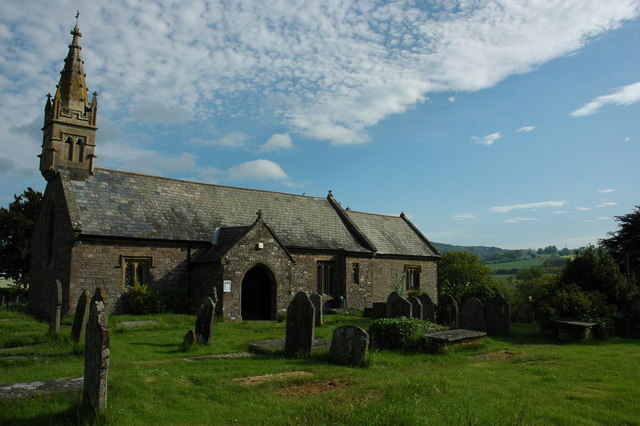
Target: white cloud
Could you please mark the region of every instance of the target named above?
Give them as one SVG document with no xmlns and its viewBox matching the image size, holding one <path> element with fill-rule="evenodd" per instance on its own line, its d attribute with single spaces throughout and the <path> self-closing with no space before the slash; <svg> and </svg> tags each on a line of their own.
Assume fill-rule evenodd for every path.
<svg viewBox="0 0 640 426">
<path fill-rule="evenodd" d="M 449 97 L 448 100 L 448 102 L 453 103 L 456 101 L 456 98 L 452 96 L 453 97 Z"/>
<path fill-rule="evenodd" d="M 269 151 L 284 150 L 288 150 L 293 148 L 293 144 L 292 139 L 289 134 L 286 133 L 282 134 L 275 134 L 270 137 L 260 148 L 261 151 Z"/>
<path fill-rule="evenodd" d="M 526 221 L 536 221 L 540 220 L 538 218 L 524 217 L 515 217 L 517 218 L 512 218 L 504 220 L 503 223 L 514 224 Z"/>
<path fill-rule="evenodd" d="M 168 124 L 197 119 L 215 124 L 231 116 L 265 116 L 307 136 L 340 144 L 364 143 L 371 139 L 367 130 L 393 114 L 400 114 L 426 100 L 429 92 L 475 91 L 491 87 L 510 76 L 525 73 L 551 60 L 569 54 L 601 35 L 638 16 L 639 8 L 636 0 L 567 0 L 560 2 L 443 2 L 435 4 L 401 0 L 386 2 L 363 2 L 352 0 L 328 3 L 309 0 L 294 2 L 189 2 L 187 6 L 168 0 L 140 2 L 96 0 L 80 17 L 82 52 L 90 90 L 99 89 L 101 112 L 108 112 L 114 122 L 132 117 Z M 4 47 L 0 52 L 0 116 L 13 126 L 28 123 L 42 107 L 42 94 L 54 89 L 73 23 L 67 1 L 55 0 L 35 3 L 27 2 L 4 2 L 0 35 Z M 635 102 L 635 88 L 628 88 L 629 94 L 621 92 L 596 99 L 599 104 Z M 0 126 L 0 134 L 7 134 L 8 126 Z"/>
<path fill-rule="evenodd" d="M 533 131 L 536 127 L 532 126 L 525 126 L 516 130 L 516 132 L 529 132 Z"/>
<path fill-rule="evenodd" d="M 491 207 L 489 211 L 500 213 L 510 213 L 511 211 L 525 209 L 547 208 L 550 207 L 560 207 L 565 205 L 567 201 L 548 201 L 546 202 L 537 202 L 531 203 L 517 204 L 505 206 L 499 206 Z"/>
<path fill-rule="evenodd" d="M 470 213 L 464 213 L 462 214 L 458 214 L 454 215 L 453 219 L 458 221 L 463 220 L 468 220 L 475 219 L 476 217 L 474 214 Z"/>
<path fill-rule="evenodd" d="M 616 206 L 619 203 L 614 202 L 610 202 L 606 201 L 596 206 L 599 208 L 606 207 Z"/>
<path fill-rule="evenodd" d="M 597 97 L 577 110 L 573 111 L 570 115 L 574 117 L 580 117 L 590 115 L 596 113 L 602 107 L 608 105 L 617 105 L 626 106 L 640 102 L 640 82 L 637 82 L 620 88 L 614 93 Z"/>
<path fill-rule="evenodd" d="M 248 135 L 242 133 L 236 132 L 227 135 L 223 137 L 216 139 L 210 140 L 199 138 L 194 138 L 190 139 L 188 143 L 194 145 L 205 146 L 209 147 L 214 146 L 220 146 L 234 148 L 242 147 L 248 139 Z"/>
<path fill-rule="evenodd" d="M 245 162 L 228 170 L 227 173 L 228 177 L 233 180 L 240 180 L 257 179 L 262 180 L 267 179 L 287 181 L 289 178 L 282 168 L 276 163 L 269 160 L 261 159 Z"/>
<path fill-rule="evenodd" d="M 557 211 L 553 211 L 554 214 L 567 214 L 571 213 L 571 211 L 563 210 L 559 210 Z"/>
<path fill-rule="evenodd" d="M 611 188 L 607 189 L 599 190 L 596 192 L 603 193 L 610 193 L 615 191 L 615 189 L 610 189 Z"/>
<path fill-rule="evenodd" d="M 589 211 L 592 209 L 589 207 L 575 207 L 576 210 L 583 211 Z"/>
<path fill-rule="evenodd" d="M 472 137 L 472 139 L 476 140 L 477 143 L 480 144 L 488 146 L 492 145 L 495 141 L 501 138 L 502 136 L 500 132 L 497 132 L 490 134 L 483 137 Z"/>
</svg>

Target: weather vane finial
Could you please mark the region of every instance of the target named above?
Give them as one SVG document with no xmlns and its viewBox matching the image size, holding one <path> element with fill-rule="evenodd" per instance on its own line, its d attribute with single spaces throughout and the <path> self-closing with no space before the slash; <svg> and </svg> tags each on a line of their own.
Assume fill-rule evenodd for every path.
<svg viewBox="0 0 640 426">
<path fill-rule="evenodd" d="M 78 9 L 75 17 L 76 19 L 76 25 L 78 25 L 78 21 L 79 15 L 80 14 L 79 11 Z"/>
</svg>

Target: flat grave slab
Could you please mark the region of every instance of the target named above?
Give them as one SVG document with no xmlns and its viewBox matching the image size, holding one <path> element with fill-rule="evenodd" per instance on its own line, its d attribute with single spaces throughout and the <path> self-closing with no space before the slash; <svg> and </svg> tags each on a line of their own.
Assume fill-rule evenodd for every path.
<svg viewBox="0 0 640 426">
<path fill-rule="evenodd" d="M 80 392 L 83 387 L 83 377 L 77 378 L 65 378 L 28 382 L 0 385 L 0 401 L 8 399 L 14 399 L 27 397 L 35 395 L 51 395 L 63 392 L 73 391 Z"/>
<path fill-rule="evenodd" d="M 268 353 L 279 352 L 284 351 L 285 345 L 285 338 L 275 339 L 254 342 L 250 343 L 249 348 L 249 352 L 258 353 Z M 316 338 L 313 342 L 312 351 L 321 350 L 323 349 L 328 350 L 330 346 L 331 341 L 327 339 L 320 339 Z"/>
<path fill-rule="evenodd" d="M 486 336 L 485 332 L 471 330 L 457 329 L 452 330 L 448 330 L 426 334 L 425 336 L 428 345 L 434 352 L 439 352 L 446 348 L 458 346 L 465 346 L 480 343 L 482 338 Z"/>
<path fill-rule="evenodd" d="M 159 323 L 156 321 L 151 320 L 147 321 L 137 321 L 121 322 L 117 324 L 116 323 L 116 327 L 130 328 L 139 327 L 150 325 L 156 325 Z"/>
<path fill-rule="evenodd" d="M 556 327 L 556 335 L 559 340 L 572 341 L 584 341 L 589 339 L 592 337 L 594 328 L 600 324 L 591 322 L 569 321 L 556 320 L 554 323 Z"/>
</svg>

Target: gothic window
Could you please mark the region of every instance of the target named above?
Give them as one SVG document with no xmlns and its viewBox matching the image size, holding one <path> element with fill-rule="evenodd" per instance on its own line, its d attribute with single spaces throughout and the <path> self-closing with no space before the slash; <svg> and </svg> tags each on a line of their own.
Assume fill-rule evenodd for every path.
<svg viewBox="0 0 640 426">
<path fill-rule="evenodd" d="M 68 137 L 65 142 L 65 144 L 67 152 L 67 158 L 69 161 L 73 161 L 73 147 L 74 143 L 71 137 Z"/>
<path fill-rule="evenodd" d="M 334 295 L 332 277 L 332 262 L 326 261 L 318 261 L 317 266 L 317 290 L 318 294 Z"/>
<path fill-rule="evenodd" d="M 353 263 L 352 266 L 352 282 L 356 284 L 359 284 L 360 282 L 360 272 L 359 263 Z"/>
<path fill-rule="evenodd" d="M 406 287 L 407 290 L 418 290 L 420 287 L 420 267 L 418 266 L 405 265 L 404 270 L 404 275 Z"/>
<path fill-rule="evenodd" d="M 78 160 L 79 162 L 83 162 L 84 158 L 84 143 L 83 139 L 79 138 L 77 141 L 78 155 Z"/>
<path fill-rule="evenodd" d="M 136 283 L 144 285 L 149 284 L 149 273 L 152 263 L 151 258 L 145 257 L 123 257 L 123 270 L 124 268 L 123 279 L 125 288 L 128 287 L 133 287 Z"/>
</svg>

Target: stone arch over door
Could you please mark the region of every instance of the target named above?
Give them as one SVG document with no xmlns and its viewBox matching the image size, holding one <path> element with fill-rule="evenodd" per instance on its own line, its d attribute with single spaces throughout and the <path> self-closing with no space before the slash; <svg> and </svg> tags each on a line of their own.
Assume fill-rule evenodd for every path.
<svg viewBox="0 0 640 426">
<path fill-rule="evenodd" d="M 242 281 L 241 296 L 241 314 L 243 320 L 276 320 L 276 298 L 277 286 L 276 279 L 272 271 L 265 264 L 257 264 L 248 270 L 245 274 Z"/>
</svg>

